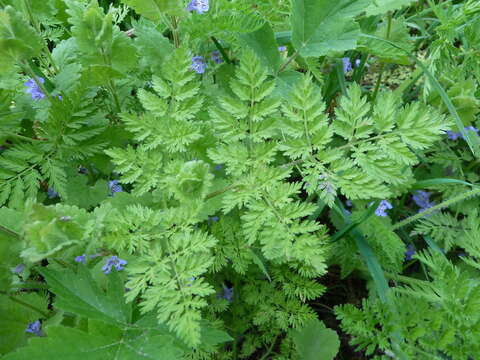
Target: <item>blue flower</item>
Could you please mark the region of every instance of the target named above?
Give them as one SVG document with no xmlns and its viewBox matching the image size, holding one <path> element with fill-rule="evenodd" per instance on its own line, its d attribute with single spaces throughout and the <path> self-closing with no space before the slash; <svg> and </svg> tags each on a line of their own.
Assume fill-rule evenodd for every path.
<svg viewBox="0 0 480 360">
<path fill-rule="evenodd" d="M 386 200 L 382 200 L 379 205 L 375 211 L 376 216 L 385 217 L 389 214 L 386 213 L 386 210 L 391 209 L 394 207 Z"/>
<path fill-rule="evenodd" d="M 287 47 L 285 46 L 279 46 L 278 49 L 278 51 L 282 52 L 287 51 Z"/>
<path fill-rule="evenodd" d="M 355 67 L 359 67 L 361 63 L 361 59 L 356 59 L 354 63 L 355 65 Z"/>
<path fill-rule="evenodd" d="M 217 164 L 216 166 L 215 164 L 215 170 L 220 171 L 223 167 L 225 165 L 221 164 Z"/>
<path fill-rule="evenodd" d="M 191 276 L 190 281 L 188 284 L 187 282 L 187 286 L 190 287 L 194 284 L 193 283 L 196 279 L 196 277 L 192 277 Z"/>
<path fill-rule="evenodd" d="M 461 132 L 460 132 L 446 131 L 448 139 L 456 141 L 454 140 L 456 140 L 460 138 L 465 139 Z M 472 126 L 468 126 L 464 128 L 466 132 L 471 131 L 475 133 L 478 136 L 479 129 L 476 128 Z"/>
<path fill-rule="evenodd" d="M 420 207 L 419 213 L 420 212 L 435 205 L 435 203 L 434 202 L 430 202 L 430 199 L 431 193 L 421 190 L 419 190 L 415 192 L 415 193 L 412 197 L 413 201 Z"/>
<path fill-rule="evenodd" d="M 38 85 L 37 82 L 36 83 L 34 79 L 29 79 L 28 81 L 24 83 L 24 87 L 25 85 L 27 87 L 26 92 L 27 93 L 31 94 L 32 99 L 35 100 L 40 100 L 46 97 L 46 96 Z M 45 82 L 45 79 L 41 77 L 37 77 L 37 81 L 42 84 Z"/>
<path fill-rule="evenodd" d="M 86 254 L 85 254 L 75 257 L 75 262 L 80 263 L 86 264 Z"/>
<path fill-rule="evenodd" d="M 216 50 L 211 53 L 211 57 L 212 61 L 213 61 L 217 64 L 219 64 L 223 62 L 223 59 L 220 52 L 217 50 Z"/>
<path fill-rule="evenodd" d="M 191 69 L 193 70 L 197 73 L 199 74 L 203 74 L 205 71 L 207 67 L 207 65 L 203 57 L 201 56 L 195 56 L 192 58 L 192 62 Z"/>
<path fill-rule="evenodd" d="M 25 267 L 25 265 L 23 264 L 18 264 L 14 269 L 13 267 L 12 272 L 18 274 L 24 271 Z"/>
<path fill-rule="evenodd" d="M 416 251 L 414 246 L 411 244 L 409 244 L 405 253 L 405 260 L 409 261 L 413 259 L 412 258 Z"/>
<path fill-rule="evenodd" d="M 29 323 L 25 331 L 25 332 L 35 334 L 36 336 L 40 336 L 42 335 L 41 328 L 41 322 L 38 320 L 34 321 L 36 322 Z"/>
<path fill-rule="evenodd" d="M 118 180 L 111 180 L 113 181 L 109 181 L 108 186 L 111 193 L 113 195 L 118 192 L 122 192 L 123 190 L 122 186 L 120 185 L 119 184 Z"/>
<path fill-rule="evenodd" d="M 102 267 L 102 271 L 106 274 L 109 274 L 114 266 L 117 271 L 119 271 L 123 270 L 125 265 L 127 265 L 127 261 L 122 259 L 118 258 L 118 256 L 113 256 L 108 259 L 107 260 L 106 264 Z"/>
<path fill-rule="evenodd" d="M 59 195 L 54 189 L 49 187 L 47 193 L 47 195 L 49 199 L 53 199 L 59 196 Z"/>
<path fill-rule="evenodd" d="M 476 135 L 478 135 L 479 129 L 476 128 L 472 126 L 467 126 L 469 127 L 465 127 L 465 131 L 470 131 L 475 132 Z"/>
<path fill-rule="evenodd" d="M 223 293 L 222 298 L 226 300 L 231 303 L 233 301 L 234 293 L 234 289 L 233 287 L 229 288 L 227 286 L 223 285 Z"/>
<path fill-rule="evenodd" d="M 461 138 L 461 133 L 459 132 L 454 132 L 449 130 L 448 132 L 447 130 L 447 135 L 448 139 L 453 140 L 457 140 L 460 136 Z"/>
<path fill-rule="evenodd" d="M 193 0 L 188 4 L 187 9 L 187 11 L 195 11 L 199 14 L 203 14 L 203 13 L 208 11 L 209 9 L 209 1 L 207 0 Z"/>
<path fill-rule="evenodd" d="M 211 223 L 215 223 L 219 221 L 219 217 L 217 216 L 212 216 L 214 217 L 209 217 L 208 222 Z"/>
<path fill-rule="evenodd" d="M 342 58 L 343 65 L 343 69 L 344 73 L 346 73 L 352 70 L 352 65 L 350 59 L 347 57 L 343 57 L 345 58 Z"/>
</svg>

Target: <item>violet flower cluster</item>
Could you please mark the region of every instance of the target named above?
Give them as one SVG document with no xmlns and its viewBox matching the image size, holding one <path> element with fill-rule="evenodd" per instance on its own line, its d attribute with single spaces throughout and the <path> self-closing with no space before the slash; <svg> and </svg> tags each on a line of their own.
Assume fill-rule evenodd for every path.
<svg viewBox="0 0 480 360">
<path fill-rule="evenodd" d="M 109 274 L 112 270 L 114 268 L 118 271 L 119 271 L 123 270 L 125 265 L 127 265 L 128 261 L 121 259 L 117 256 L 113 256 L 108 259 L 107 258 L 106 264 L 102 267 L 102 271 L 106 274 Z"/>
<path fill-rule="evenodd" d="M 416 193 L 412 196 L 412 200 L 416 203 L 416 205 L 420 207 L 419 212 L 421 212 L 435 205 L 435 203 L 430 201 L 430 199 L 431 193 L 421 190 L 419 190 L 415 192 Z"/>
<path fill-rule="evenodd" d="M 460 138 L 464 139 L 464 136 L 460 133 L 462 132 L 446 131 L 448 139 L 456 141 L 457 140 Z M 478 135 L 479 129 L 476 128 L 472 126 L 468 126 L 464 128 L 466 132 L 471 131 Z"/>
<path fill-rule="evenodd" d="M 203 57 L 201 56 L 194 56 L 192 59 L 192 63 L 191 67 L 196 73 L 201 74 L 205 73 L 207 67 L 208 67 Z"/>
<path fill-rule="evenodd" d="M 187 9 L 189 12 L 195 11 L 199 14 L 203 14 L 203 13 L 208 11 L 209 9 L 209 1 L 207 0 L 193 0 L 188 4 Z"/>
<path fill-rule="evenodd" d="M 38 85 L 36 81 L 34 79 L 30 79 L 24 84 L 27 88 L 25 92 L 31 94 L 32 99 L 35 100 L 40 100 L 45 98 L 46 96 Z M 41 77 L 37 77 L 37 81 L 42 84 L 45 83 L 45 79 Z"/>
<path fill-rule="evenodd" d="M 388 216 L 388 215 L 386 211 L 393 208 L 393 206 L 386 200 L 382 200 L 379 205 L 375 211 L 375 213 L 377 216 L 384 217 Z"/>
</svg>

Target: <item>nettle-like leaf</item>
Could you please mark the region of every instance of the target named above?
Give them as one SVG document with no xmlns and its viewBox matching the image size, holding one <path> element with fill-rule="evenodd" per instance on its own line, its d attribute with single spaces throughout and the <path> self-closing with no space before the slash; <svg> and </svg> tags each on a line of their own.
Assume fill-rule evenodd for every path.
<svg viewBox="0 0 480 360">
<path fill-rule="evenodd" d="M 10 6 L 7 6 L 0 10 L 0 70 L 7 72 L 16 64 L 23 61 L 29 60 L 33 57 L 39 55 L 43 45 L 42 40 L 37 32 L 24 20 L 23 15 Z"/>
<path fill-rule="evenodd" d="M 90 232 L 94 230 L 92 224 L 89 224 L 90 216 L 85 210 L 72 206 L 58 204 L 55 206 L 46 206 L 34 203 L 26 209 L 26 217 L 30 220 L 24 225 L 23 232 L 23 236 L 25 240 L 25 247 L 21 254 L 24 259 L 29 262 L 36 262 L 51 256 L 59 252 L 76 245 L 84 246 L 87 242 Z"/>
<path fill-rule="evenodd" d="M 183 5 L 183 1 L 179 0 L 122 0 L 122 2 L 131 7 L 139 14 L 150 20 L 157 21 L 161 20 L 163 15 L 181 15 L 185 10 Z"/>
<path fill-rule="evenodd" d="M 378 15 L 397 10 L 409 5 L 417 0 L 371 0 L 369 5 L 365 9 L 367 16 Z"/>
<path fill-rule="evenodd" d="M 376 38 L 385 39 L 401 48 L 400 49 L 384 41 L 369 37 L 362 38 L 359 42 L 358 50 L 370 54 L 374 55 L 384 62 L 391 62 L 406 65 L 410 64 L 411 61 L 408 55 L 413 49 L 413 43 L 410 37 L 408 29 L 403 19 L 392 19 L 390 25 L 386 22 L 382 23 L 373 34 Z"/>
<path fill-rule="evenodd" d="M 87 66 L 102 66 L 101 72 L 106 73 L 105 79 L 110 80 L 115 77 L 117 73 L 121 78 L 123 73 L 131 69 L 136 63 L 136 52 L 131 40 L 112 23 L 112 13 L 105 14 L 103 9 L 99 6 L 97 1 L 92 1 L 88 4 L 71 0 L 67 0 L 68 9 L 67 12 L 70 16 L 68 20 L 72 26 L 72 33 L 79 51 L 83 55 L 81 58 L 83 64 Z"/>
<path fill-rule="evenodd" d="M 294 0 L 292 3 L 292 43 L 301 56 L 308 57 L 315 57 L 322 56 L 334 51 L 340 52 L 355 48 L 357 40 L 361 34 L 359 26 L 354 20 L 356 16 L 363 12 L 370 0 L 341 0 L 337 1 L 321 0 Z"/>
<path fill-rule="evenodd" d="M 105 293 L 101 290 L 85 265 L 80 264 L 77 269 L 76 273 L 69 269 L 57 269 L 43 268 L 39 270 L 49 286 L 50 291 L 56 295 L 54 306 L 57 308 L 74 313 L 78 315 L 112 324 L 119 326 L 127 324 L 130 320 L 131 314 L 131 307 L 125 304 L 121 295 L 124 290 L 123 282 L 115 272 L 109 274 L 108 281 L 108 288 Z"/>
<path fill-rule="evenodd" d="M 17 347 L 22 346 L 26 344 L 29 336 L 25 331 L 30 323 L 36 321 L 44 316 L 48 311 L 48 299 L 44 294 L 30 293 L 14 294 L 10 297 L 5 295 L 0 295 L 0 307 L 2 310 L 2 317 L 0 317 L 0 356 L 14 350 Z M 27 303 L 27 306 L 22 305 Z"/>
<path fill-rule="evenodd" d="M 316 319 L 315 320 L 308 322 L 304 327 L 293 332 L 292 333 L 293 340 L 296 346 L 297 351 L 301 359 L 310 360 L 322 359 L 326 360 L 330 360 L 334 359 L 338 352 L 340 346 L 340 342 L 337 333 L 333 330 L 327 328 L 324 323 Z"/>
<path fill-rule="evenodd" d="M 18 360 L 28 358 L 35 358 L 39 360 L 46 360 L 58 357 L 70 360 L 78 360 L 87 358 L 92 360 L 109 359 L 128 360 L 151 359 L 161 356 L 165 360 L 182 360 L 184 349 L 175 342 L 175 338 L 160 327 L 156 328 L 154 323 L 150 322 L 143 324 L 141 320 L 130 327 L 121 328 L 97 321 L 91 320 L 87 331 L 60 325 L 47 326 L 48 337 L 32 338 L 27 346 L 5 356 L 5 360 Z"/>
</svg>

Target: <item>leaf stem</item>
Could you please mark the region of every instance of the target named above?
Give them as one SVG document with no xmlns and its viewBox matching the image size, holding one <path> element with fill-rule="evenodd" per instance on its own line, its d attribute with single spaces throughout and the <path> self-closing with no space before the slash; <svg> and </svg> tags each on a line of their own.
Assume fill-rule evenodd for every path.
<svg viewBox="0 0 480 360">
<path fill-rule="evenodd" d="M 385 63 L 382 62 L 379 74 L 372 97 L 371 102 L 372 100 L 372 106 L 374 105 L 378 94 L 383 75 L 385 67 Z M 388 14 L 387 27 L 386 40 L 389 40 L 390 36 L 392 20 L 392 15 L 390 11 Z"/>
<path fill-rule="evenodd" d="M 298 50 L 297 52 L 296 50 L 285 62 L 280 68 L 277 73 L 277 75 L 283 71 L 299 54 Z"/>
<path fill-rule="evenodd" d="M 7 292 L 3 291 L 0 291 L 0 294 L 5 295 L 13 302 L 14 302 L 30 309 L 40 314 L 45 318 L 47 318 L 49 314 L 40 309 L 28 303 L 18 299 L 11 295 Z"/>
<path fill-rule="evenodd" d="M 458 195 L 451 198 L 437 205 L 431 207 L 417 214 L 407 218 L 393 225 L 391 229 L 396 230 L 400 228 L 418 220 L 437 211 L 450 206 L 454 204 L 465 200 L 471 197 L 480 196 L 480 187 L 476 188 Z"/>
<path fill-rule="evenodd" d="M 212 36 L 211 39 L 214 43 L 216 47 L 222 56 L 225 62 L 229 64 L 232 64 L 233 62 L 228 56 L 224 48 L 214 36 Z"/>
</svg>

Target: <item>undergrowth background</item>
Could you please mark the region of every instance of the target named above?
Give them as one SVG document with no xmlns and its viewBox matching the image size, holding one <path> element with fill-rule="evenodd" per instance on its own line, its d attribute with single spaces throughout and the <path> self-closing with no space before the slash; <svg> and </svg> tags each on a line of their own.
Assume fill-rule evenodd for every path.
<svg viewBox="0 0 480 360">
<path fill-rule="evenodd" d="M 480 281 L 479 158 L 480 2 L 473 0 L 44 0 L 0 0 L 0 355 L 4 360 L 81 359 L 279 359 L 320 360 L 343 359 L 478 359 L 480 352 Z"/>
</svg>

